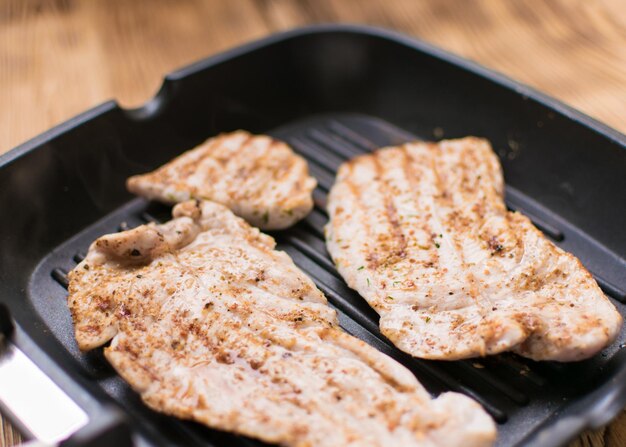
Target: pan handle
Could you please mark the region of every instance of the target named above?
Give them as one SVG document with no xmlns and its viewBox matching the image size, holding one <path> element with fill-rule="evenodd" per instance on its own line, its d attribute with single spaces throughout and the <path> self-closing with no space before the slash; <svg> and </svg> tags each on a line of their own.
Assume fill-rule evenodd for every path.
<svg viewBox="0 0 626 447">
<path fill-rule="evenodd" d="M 33 438 L 46 443 L 52 444 L 68 437 L 77 430 L 87 424 L 89 420 L 87 414 L 28 357 L 12 340 L 15 329 L 6 306 L 0 304 L 0 406 L 9 417 L 21 431 Z"/>
<path fill-rule="evenodd" d="M 11 318 L 7 307 L 0 302 L 0 407 L 21 431 L 32 439 L 24 445 L 30 447 L 110 447 L 133 447 L 132 433 L 124 415 L 116 408 L 110 405 L 99 406 L 91 412 L 91 417 L 30 359 L 16 344 L 16 328 Z"/>
</svg>

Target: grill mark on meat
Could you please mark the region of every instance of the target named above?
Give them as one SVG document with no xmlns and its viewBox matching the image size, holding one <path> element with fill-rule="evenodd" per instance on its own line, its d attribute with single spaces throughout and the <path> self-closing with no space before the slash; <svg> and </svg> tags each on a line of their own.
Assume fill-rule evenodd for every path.
<svg viewBox="0 0 626 447">
<path fill-rule="evenodd" d="M 487 295 L 483 293 L 479 283 L 470 272 L 469 266 L 465 256 L 463 247 L 459 236 L 452 233 L 449 229 L 451 226 L 448 220 L 438 217 L 438 210 L 455 209 L 453 197 L 448 193 L 439 173 L 439 167 L 443 162 L 438 145 L 430 144 L 428 149 L 436 155 L 432 158 L 431 168 L 434 174 L 438 192 L 434 197 L 435 204 L 433 214 L 437 216 L 446 235 L 446 239 L 450 241 L 450 245 L 454 248 L 454 256 L 458 260 L 460 270 L 465 277 L 465 281 L 469 286 L 468 294 L 473 298 L 477 306 L 479 306 L 481 317 L 484 319 L 488 314 L 491 308 L 493 307 L 491 303 L 483 303 L 484 300 L 488 300 Z M 465 200 L 470 202 L 476 199 L 475 195 L 468 197 L 466 189 L 460 188 Z M 448 171 L 453 172 L 455 166 L 445 166 Z M 460 175 L 465 176 L 464 171 Z M 463 151 L 465 156 L 467 151 Z M 461 160 L 465 159 L 462 155 Z"/>
<path fill-rule="evenodd" d="M 254 157 L 252 166 L 247 167 L 247 162 L 246 153 L 249 147 L 253 142 L 253 136 L 248 134 L 239 147 L 237 151 L 227 154 L 225 169 L 232 169 L 241 166 L 246 171 L 246 175 L 242 177 L 244 180 L 242 185 L 237 185 L 241 179 L 234 176 L 227 178 L 227 185 L 226 190 L 230 192 L 231 199 L 235 200 L 239 200 L 243 198 L 247 198 L 251 199 L 255 196 L 245 196 L 244 193 L 247 192 L 245 186 L 249 182 L 250 176 L 249 174 L 258 170 L 265 158 Z"/>
<path fill-rule="evenodd" d="M 296 159 L 292 158 L 289 158 L 280 164 L 276 165 L 272 173 L 272 177 L 274 181 L 280 182 L 284 181 L 290 174 L 296 163 Z M 274 146 L 276 143 L 276 141 L 272 141 L 271 145 Z"/>
<path fill-rule="evenodd" d="M 315 179 L 309 175 L 306 161 L 283 142 L 264 136 L 252 135 L 244 131 L 237 131 L 227 134 L 221 134 L 186 152 L 153 172 L 128 178 L 127 185 L 130 191 L 147 198 L 172 203 L 193 199 L 211 200 L 225 205 L 257 227 L 265 229 L 282 229 L 290 226 L 307 215 L 313 207 L 312 192 L 316 185 Z"/>
<path fill-rule="evenodd" d="M 391 232 L 395 248 L 391 261 L 392 263 L 394 256 L 401 259 L 405 257 L 406 255 L 407 242 L 398 216 L 398 212 L 393 200 L 393 196 L 390 191 L 389 186 L 384 180 L 380 182 L 381 187 L 380 192 L 384 196 L 385 210 L 385 215 L 391 227 Z M 378 156 L 374 157 L 377 175 L 382 178 L 383 174 L 383 170 Z"/>
<path fill-rule="evenodd" d="M 502 174 L 497 158 L 486 141 L 474 138 L 433 143 L 410 143 L 402 147 L 381 149 L 373 154 L 358 157 L 340 167 L 338 179 L 331 189 L 328 202 L 329 216 L 328 233 L 334 237 L 327 240 L 328 250 L 349 286 L 357 290 L 380 315 L 381 332 L 400 348 L 416 356 L 441 359 L 456 359 L 511 350 L 537 360 L 577 361 L 593 355 L 613 341 L 621 326 L 621 317 L 577 259 L 554 246 L 522 215 L 506 211 Z M 387 202 L 393 199 L 401 230 L 407 242 L 406 255 L 392 272 L 376 268 L 387 256 L 394 256 L 395 242 L 372 251 L 367 245 L 387 230 L 391 239 L 394 227 Z M 376 263 L 371 262 L 372 253 L 379 257 Z M 376 225 L 376 231 L 369 232 L 368 225 Z M 406 219 L 414 210 L 416 219 Z"/>
<path fill-rule="evenodd" d="M 361 198 L 361 192 L 358 186 L 346 178 L 345 183 L 350 192 L 355 204 L 353 212 L 363 213 L 367 209 Z M 369 251 L 365 258 L 369 267 L 373 269 L 377 268 L 379 261 L 375 246 L 374 249 Z M 363 220 L 363 225 L 367 236 L 367 240 L 373 240 L 373 230 L 368 220 Z M 345 177 L 349 178 L 352 170 L 353 170 L 353 165 L 348 162 L 344 165 L 345 169 L 349 171 L 349 174 Z"/>
<path fill-rule="evenodd" d="M 470 266 L 466 258 L 461 239 L 463 232 L 457 233 L 446 231 L 446 235 L 455 249 L 455 255 L 459 261 L 461 272 L 456 272 L 465 276 L 466 292 L 474 301 L 480 320 L 476 325 L 459 324 L 461 337 L 471 337 L 473 332 L 477 332 L 483 342 L 478 344 L 477 355 L 486 356 L 489 343 L 493 341 L 497 342 L 495 326 L 499 327 L 500 323 L 497 317 L 493 318 L 493 307 L 497 308 L 496 304 L 490 299 L 490 295 L 484 288 L 482 284 L 471 272 Z M 485 221 L 485 202 L 483 197 L 477 189 L 467 188 L 469 181 L 467 175 L 467 167 L 480 165 L 473 152 L 464 147 L 460 156 L 461 164 L 466 169 L 457 169 L 454 165 L 448 166 L 442 159 L 442 152 L 437 145 L 430 145 L 429 149 L 437 155 L 433 158 L 432 169 L 434 173 L 439 192 L 434 198 L 437 205 L 434 210 L 443 209 L 455 210 L 458 206 L 455 202 L 455 195 L 447 193 L 446 187 L 443 183 L 439 174 L 439 167 L 443 166 L 452 176 L 460 171 L 461 178 L 459 182 L 458 192 L 461 203 L 474 203 L 473 207 L 477 207 L 483 212 L 476 212 L 477 219 L 466 230 L 471 232 L 471 228 L 482 227 Z M 446 230 L 452 228 L 450 219 L 441 221 Z M 466 163 L 468 159 L 473 160 L 471 164 Z"/>
<path fill-rule="evenodd" d="M 373 268 L 383 267 L 390 268 L 399 260 L 405 257 L 406 253 L 406 239 L 404 235 L 398 218 L 397 211 L 386 182 L 383 178 L 383 170 L 378 156 L 373 155 L 371 159 L 373 164 L 377 179 L 378 193 L 381 197 L 384 204 L 384 210 L 381 210 L 390 230 L 389 234 L 378 234 L 378 245 L 376 248 L 376 256 L 371 256 L 371 264 Z M 381 260 L 379 253 L 382 251 L 388 252 L 385 257 Z"/>
<path fill-rule="evenodd" d="M 434 153 L 436 155 L 430 157 L 431 168 L 434 178 L 437 191 L 433 196 L 433 204 L 431 214 L 434 220 L 436 220 L 441 231 L 448 233 L 445 222 L 439 215 L 439 210 L 443 207 L 449 206 L 450 199 L 445 186 L 441 180 L 437 166 L 439 162 L 438 155 L 439 155 L 435 145 L 428 145 L 428 150 Z M 459 263 L 459 267 L 465 272 L 466 265 L 462 256 L 462 250 L 458 241 L 453 237 L 450 245 L 455 248 L 453 254 Z M 442 267 L 440 257 L 438 254 L 437 259 L 438 263 L 436 268 L 440 269 Z"/>
<path fill-rule="evenodd" d="M 104 354 L 118 372 L 142 395 L 142 399 L 153 409 L 218 428 L 286 445 L 344 446 L 349 442 L 376 446 L 397 445 L 432 445 L 453 446 L 463 442 L 476 446 L 491 445 L 495 436 L 494 425 L 478 405 L 462 395 L 444 394 L 433 401 L 408 369 L 337 328 L 337 317 L 313 283 L 300 272 L 286 254 L 274 250 L 274 240 L 252 228 L 215 203 L 191 201 L 174 207 L 174 221 L 161 225 L 145 225 L 126 232 L 105 236 L 109 246 L 123 247 L 139 239 L 149 258 L 147 263 L 138 267 L 130 262 L 130 255 L 119 257 L 101 244 L 93 243 L 84 261 L 70 273 L 70 296 L 68 300 L 76 326 L 77 341 L 82 349 L 91 349 L 114 338 Z M 91 297 L 100 294 L 131 310 L 127 316 L 112 323 Z M 163 242 L 146 236 L 158 230 L 167 244 L 178 229 L 194 234 L 170 250 L 156 250 L 149 245 Z M 106 326 L 98 334 L 91 334 L 90 323 Z"/>
<path fill-rule="evenodd" d="M 414 169 L 415 161 L 405 145 L 398 147 L 403 158 L 403 172 L 410 189 L 414 191 L 419 189 L 419 180 L 416 175 L 417 169 Z M 428 262 L 431 267 L 437 268 L 440 262 L 439 255 L 437 251 L 433 249 L 433 245 L 427 248 L 429 251 L 429 257 Z M 418 203 L 417 197 L 414 197 L 412 202 L 416 215 L 423 213 L 432 215 L 433 209 L 429 210 L 421 209 Z M 433 219 L 428 219 L 423 225 L 421 229 L 427 234 L 434 234 L 433 228 L 430 222 Z M 418 249 L 424 249 L 422 248 L 418 247 Z"/>
<path fill-rule="evenodd" d="M 198 169 L 198 165 L 201 164 L 213 156 L 216 148 L 220 147 L 225 139 L 225 135 L 218 135 L 217 137 L 210 141 L 206 149 L 206 154 L 197 159 L 193 159 L 181 166 L 180 178 L 190 176 Z M 175 177 L 175 173 L 161 168 L 157 173 L 164 173 L 164 177 L 180 186 L 185 186 Z M 211 177 L 212 169 L 209 165 L 206 172 L 205 170 L 204 182 L 210 181 Z"/>
</svg>

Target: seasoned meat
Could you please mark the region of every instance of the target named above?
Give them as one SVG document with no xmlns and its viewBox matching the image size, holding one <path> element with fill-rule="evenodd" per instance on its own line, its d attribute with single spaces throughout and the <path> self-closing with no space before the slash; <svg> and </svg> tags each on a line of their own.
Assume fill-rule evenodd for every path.
<svg viewBox="0 0 626 447">
<path fill-rule="evenodd" d="M 316 180 L 309 176 L 307 164 L 303 158 L 295 154 L 287 144 L 264 135 L 256 135 L 241 130 L 211 138 L 196 148 L 184 153 L 151 173 L 129 177 L 126 188 L 131 192 L 144 197 L 172 204 L 192 199 L 209 200 L 223 204 L 253 225 L 263 229 L 270 230 L 287 228 L 306 216 L 313 207 L 312 192 L 316 185 Z"/>
<path fill-rule="evenodd" d="M 380 330 L 399 348 L 417 357 L 452 360 L 511 351 L 536 360 L 574 361 L 590 357 L 613 341 L 622 327 L 622 318 L 578 259 L 555 246 L 520 213 L 507 211 L 504 201 L 504 182 L 499 162 L 486 139 L 470 138 L 433 143 L 418 142 L 383 149 L 354 159 L 341 166 L 329 196 L 330 221 L 326 229 L 328 249 L 340 273 L 351 287 L 359 292 L 380 315 Z"/>
<path fill-rule="evenodd" d="M 93 243 L 86 258 L 71 272 L 68 301 L 75 324 L 76 339 L 81 350 L 92 349 L 113 339 L 105 351 L 106 358 L 152 409 L 182 418 L 195 420 L 208 426 L 290 446 L 490 446 L 496 436 L 493 422 L 478 404 L 461 394 L 446 393 L 433 400 L 405 367 L 339 328 L 336 314 L 310 279 L 301 272 L 284 252 L 274 250 L 275 242 L 217 203 L 190 201 L 175 206 L 173 220 L 162 225 L 146 225 L 125 232 L 104 236 Z"/>
</svg>

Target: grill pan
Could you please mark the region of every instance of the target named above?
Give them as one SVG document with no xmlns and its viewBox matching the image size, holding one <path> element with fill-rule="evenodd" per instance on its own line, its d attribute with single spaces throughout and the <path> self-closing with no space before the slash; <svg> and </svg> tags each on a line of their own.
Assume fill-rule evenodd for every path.
<svg viewBox="0 0 626 447">
<path fill-rule="evenodd" d="M 167 76 L 160 93 L 143 107 L 127 111 L 111 101 L 87 112 L 0 157 L 0 301 L 16 325 L 9 338 L 89 415 L 90 423 L 66 445 L 107 445 L 113 438 L 120 446 L 131 439 L 136 445 L 255 446 L 264 444 L 149 411 L 106 362 L 100 349 L 84 354 L 77 349 L 66 303 L 67 272 L 81 260 L 91 242 L 100 235 L 169 218 L 170 208 L 130 196 L 123 187 L 127 176 L 154 168 L 216 133 L 241 128 L 282 138 L 308 159 L 311 173 L 318 179 L 313 213 L 292 229 L 273 233 L 280 247 L 313 279 L 339 313 L 344 329 L 406 365 L 434 395 L 452 389 L 477 399 L 498 423 L 498 446 L 562 446 L 586 428 L 595 428 L 610 421 L 626 403 L 626 358 L 623 333 L 614 344 L 590 360 L 569 364 L 531 361 L 509 354 L 465 361 L 445 362 L 417 360 L 397 350 L 379 333 L 377 314 L 340 279 L 325 250 L 322 229 L 326 221 L 325 200 L 339 162 L 379 147 L 419 139 L 435 139 L 477 135 L 490 139 L 502 162 L 507 183 L 507 205 L 526 214 L 552 241 L 578 256 L 624 316 L 626 297 L 626 140 L 624 136 L 555 101 L 503 77 L 427 45 L 387 31 L 347 25 L 329 25 L 301 29 L 273 36 L 200 62 Z"/>
</svg>

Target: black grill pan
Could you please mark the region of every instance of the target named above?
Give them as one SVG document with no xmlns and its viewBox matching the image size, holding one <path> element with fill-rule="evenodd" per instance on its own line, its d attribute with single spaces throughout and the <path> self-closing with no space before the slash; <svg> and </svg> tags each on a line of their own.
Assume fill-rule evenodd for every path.
<svg viewBox="0 0 626 447">
<path fill-rule="evenodd" d="M 414 359 L 394 348 L 378 331 L 378 316 L 339 278 L 324 248 L 322 228 L 326 221 L 325 200 L 339 162 L 375 148 L 416 139 L 434 139 L 476 135 L 490 138 L 502 161 L 507 180 L 507 205 L 528 215 L 554 242 L 577 255 L 590 270 L 624 316 L 626 295 L 626 138 L 583 115 L 512 81 L 418 42 L 384 31 L 352 26 L 320 26 L 277 35 L 206 60 L 168 76 L 159 94 L 142 108 L 127 111 L 110 102 L 81 115 L 0 157 L 0 244 L 0 298 L 17 324 L 12 339 L 94 419 L 117 406 L 137 445 L 255 446 L 261 443 L 150 412 L 104 360 L 100 350 L 82 355 L 75 345 L 66 299 L 67 272 L 81 260 L 90 242 L 102 234 L 168 218 L 170 209 L 132 197 L 123 189 L 126 176 L 153 168 L 216 133 L 240 128 L 267 133 L 286 141 L 308 159 L 311 172 L 319 180 L 313 213 L 292 229 L 272 234 L 279 244 L 316 283 L 339 312 L 342 327 L 408 366 L 433 395 L 449 390 L 465 393 L 480 402 L 499 424 L 498 446 L 561 446 L 585 429 L 607 423 L 626 403 L 626 357 L 623 348 L 624 335 L 594 359 L 573 364 L 537 363 L 509 354 L 468 361 L 438 362 Z"/>
</svg>

